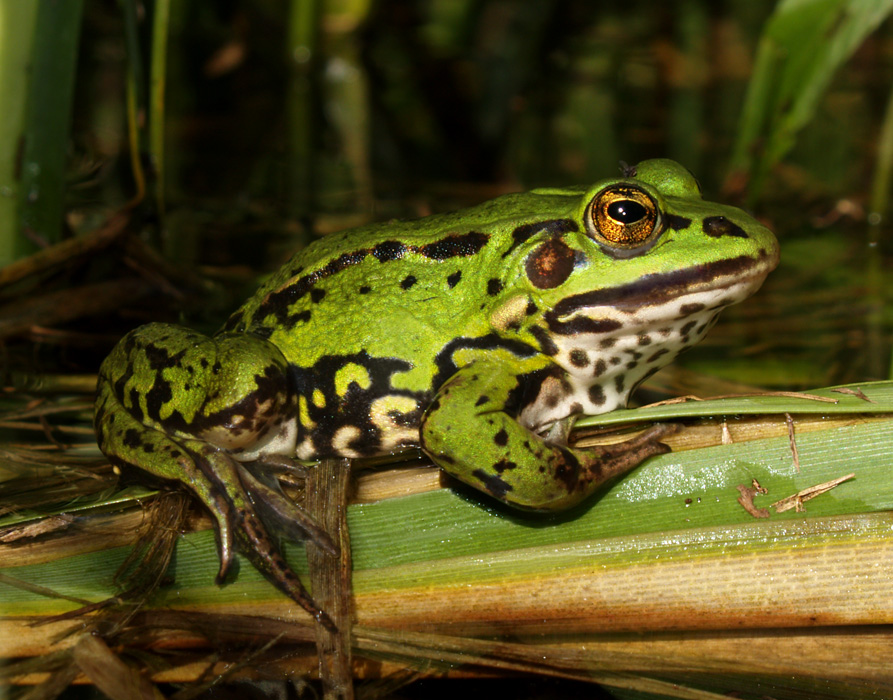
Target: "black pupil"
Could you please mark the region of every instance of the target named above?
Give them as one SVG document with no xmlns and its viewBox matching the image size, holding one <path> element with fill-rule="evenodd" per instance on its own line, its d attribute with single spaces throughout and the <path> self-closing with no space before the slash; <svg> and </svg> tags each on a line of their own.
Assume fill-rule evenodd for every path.
<svg viewBox="0 0 893 700">
<path fill-rule="evenodd" d="M 631 224 L 640 221 L 646 217 L 647 211 L 643 205 L 633 200 L 619 200 L 610 204 L 607 209 L 608 215 L 614 220 L 626 224 Z"/>
</svg>

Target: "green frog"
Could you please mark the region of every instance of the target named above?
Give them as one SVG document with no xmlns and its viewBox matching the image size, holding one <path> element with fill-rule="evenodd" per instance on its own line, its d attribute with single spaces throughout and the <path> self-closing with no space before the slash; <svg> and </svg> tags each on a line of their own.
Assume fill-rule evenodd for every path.
<svg viewBox="0 0 893 700">
<path fill-rule="evenodd" d="M 661 441 L 670 428 L 657 425 L 618 445 L 582 449 L 567 444 L 573 418 L 623 408 L 635 386 L 703 337 L 722 309 L 754 293 L 778 261 L 777 241 L 769 230 L 737 208 L 704 202 L 696 179 L 683 166 L 668 160 L 649 160 L 589 187 L 548 188 L 506 195 L 465 210 L 406 222 L 386 222 L 326 236 L 296 254 L 210 338 L 170 324 L 148 324 L 126 335 L 100 367 L 95 425 L 101 449 L 115 465 L 133 465 L 161 479 L 182 483 L 200 499 L 216 520 L 222 581 L 233 558 L 234 541 L 265 576 L 322 623 L 332 625 L 282 557 L 271 530 L 308 537 L 330 552 L 338 550 L 330 537 L 278 489 L 277 475 L 296 460 L 377 455 L 416 445 L 445 472 L 500 501 L 526 510 L 552 511 L 578 505 L 604 483 L 669 448 Z"/>
</svg>

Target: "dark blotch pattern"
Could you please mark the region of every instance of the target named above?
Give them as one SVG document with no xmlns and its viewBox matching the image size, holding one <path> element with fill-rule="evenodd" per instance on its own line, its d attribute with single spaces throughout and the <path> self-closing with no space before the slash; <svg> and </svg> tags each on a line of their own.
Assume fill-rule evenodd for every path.
<svg viewBox="0 0 893 700">
<path fill-rule="evenodd" d="M 454 257 L 467 257 L 477 254 L 486 244 L 489 239 L 489 235 L 478 232 L 470 232 L 462 235 L 454 234 L 437 241 L 421 246 L 417 251 L 426 257 L 437 260 L 442 260 Z"/>
<path fill-rule="evenodd" d="M 738 225 L 723 216 L 712 216 L 704 219 L 702 224 L 704 232 L 709 236 L 716 238 L 728 236 L 743 238 L 749 238 L 748 234 Z"/>
<path fill-rule="evenodd" d="M 493 465 L 493 469 L 499 474 L 516 469 L 519 466 L 514 462 L 506 459 L 502 459 L 497 462 Z"/>
<path fill-rule="evenodd" d="M 693 221 L 689 218 L 677 215 L 670 215 L 666 217 L 667 225 L 672 229 L 677 231 L 688 228 Z"/>
<path fill-rule="evenodd" d="M 405 254 L 406 250 L 406 246 L 402 243 L 398 241 L 386 241 L 376 245 L 372 251 L 372 255 L 382 263 L 401 259 Z"/>
<path fill-rule="evenodd" d="M 543 353 L 549 356 L 555 356 L 558 352 L 558 348 L 548 331 L 539 326 L 531 326 L 530 332 L 538 342 Z"/>
<path fill-rule="evenodd" d="M 435 364 L 437 371 L 432 383 L 433 389 L 439 387 L 459 369 L 453 358 L 454 354 L 464 349 L 486 350 L 502 348 L 521 358 L 527 358 L 533 356 L 536 352 L 535 348 L 518 340 L 503 338 L 494 333 L 479 337 L 461 337 L 455 338 L 446 344 L 435 357 Z"/>
<path fill-rule="evenodd" d="M 382 241 L 370 249 L 361 249 L 346 253 L 332 259 L 322 267 L 297 279 L 293 278 L 279 289 L 269 293 L 252 315 L 249 326 L 259 327 L 267 317 L 274 316 L 280 328 L 287 329 L 293 326 L 295 317 L 289 314 L 294 305 L 307 294 L 311 294 L 311 300 L 316 290 L 315 285 L 320 281 L 362 262 L 370 255 L 382 263 L 403 259 L 410 251 L 435 260 L 443 260 L 453 257 L 475 255 L 488 243 L 489 235 L 478 232 L 470 232 L 465 234 L 452 234 L 434 242 L 417 247 L 411 247 L 397 240 Z M 247 319 L 243 319 L 241 309 L 230 317 L 225 326 L 226 331 L 238 327 L 245 328 Z M 320 288 L 319 293 L 325 293 Z"/>
<path fill-rule="evenodd" d="M 381 396 L 402 396 L 414 399 L 419 408 L 413 411 L 392 413 L 391 418 L 401 425 L 418 426 L 421 420 L 422 408 L 432 402 L 431 392 L 419 392 L 393 387 L 393 377 L 412 368 L 409 363 L 398 358 L 372 357 L 365 351 L 347 355 L 323 355 L 311 367 L 301 367 L 293 365 L 289 366 L 289 382 L 297 394 L 305 396 L 307 409 L 313 428 L 299 424 L 298 442 L 303 441 L 309 435 L 319 456 L 338 456 L 331 442 L 343 427 L 356 427 L 359 431 L 346 447 L 362 455 L 375 454 L 381 445 L 381 429 L 373 423 L 371 406 Z M 357 365 L 363 368 L 370 381 L 369 385 L 363 388 L 353 381 L 342 396 L 336 391 L 335 380 L 338 370 L 347 365 Z M 322 397 L 321 406 L 314 401 L 314 395 L 318 391 Z M 428 410 L 434 410 L 434 404 Z"/>
<path fill-rule="evenodd" d="M 589 365 L 589 361 L 588 354 L 584 350 L 576 349 L 570 352 L 569 357 L 570 362 L 574 367 L 583 368 Z"/>
<path fill-rule="evenodd" d="M 600 385 L 597 384 L 590 387 L 588 391 L 588 395 L 590 400 L 594 405 L 599 406 L 604 405 L 606 398 L 603 389 Z"/>
<path fill-rule="evenodd" d="M 539 289 L 553 289 L 564 283 L 573 272 L 576 252 L 568 246 L 559 238 L 552 238 L 542 244 L 529 255 L 525 264 L 525 271 L 532 284 Z"/>
<path fill-rule="evenodd" d="M 499 475 L 490 475 L 480 468 L 472 472 L 472 476 L 479 480 L 485 490 L 498 499 L 504 500 L 507 494 L 512 490 L 512 486 L 504 481 Z"/>
<path fill-rule="evenodd" d="M 566 233 L 575 232 L 579 230 L 577 223 L 573 220 L 569 219 L 557 219 L 555 220 L 541 221 L 522 225 L 513 230 L 512 235 L 512 243 L 508 249 L 503 253 L 502 257 L 506 258 L 519 246 L 533 236 L 541 233 L 554 236 L 559 236 Z"/>
<path fill-rule="evenodd" d="M 447 282 L 448 286 L 452 289 L 458 284 L 461 279 L 462 274 L 461 270 L 457 270 L 457 271 L 447 277 Z"/>
<path fill-rule="evenodd" d="M 657 351 L 650 356 L 647 360 L 648 364 L 657 362 L 662 356 L 670 352 L 667 348 L 662 348 Z"/>
</svg>

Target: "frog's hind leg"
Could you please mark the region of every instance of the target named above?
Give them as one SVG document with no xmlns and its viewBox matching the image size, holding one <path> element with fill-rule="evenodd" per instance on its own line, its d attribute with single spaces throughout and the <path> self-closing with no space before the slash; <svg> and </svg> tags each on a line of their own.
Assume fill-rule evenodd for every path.
<svg viewBox="0 0 893 700">
<path fill-rule="evenodd" d="M 291 521 L 290 528 L 299 530 L 329 551 L 337 550 L 330 537 L 307 515 L 269 486 L 261 483 L 225 451 L 202 441 L 179 438 L 175 440 L 160 431 L 149 428 L 135 420 L 129 413 L 119 410 L 114 393 L 101 383 L 96 409 L 95 426 L 100 447 L 114 464 L 132 465 L 154 476 L 171 480 L 171 465 L 177 465 L 177 480 L 185 483 L 213 515 L 217 528 L 220 563 L 218 582 L 224 579 L 232 564 L 235 539 L 243 553 L 264 576 L 328 629 L 334 629 L 333 621 L 316 604 L 285 560 L 254 504 L 266 501 L 279 522 Z"/>
<path fill-rule="evenodd" d="M 312 599 L 297 576 L 288 564 L 258 511 L 262 509 L 266 514 L 274 514 L 277 520 L 291 529 L 295 528 L 331 554 L 336 554 L 339 550 L 332 540 L 309 515 L 287 500 L 285 496 L 256 479 L 240 464 L 224 451 L 198 442 L 192 454 L 195 460 L 194 475 L 200 481 L 213 481 L 219 493 L 224 493 L 228 510 L 221 515 L 214 511 L 221 540 L 219 582 L 224 578 L 231 561 L 224 551 L 224 533 L 235 533 L 242 552 L 265 577 L 290 597 L 324 626 L 335 631 L 335 626 L 330 617 Z"/>
</svg>

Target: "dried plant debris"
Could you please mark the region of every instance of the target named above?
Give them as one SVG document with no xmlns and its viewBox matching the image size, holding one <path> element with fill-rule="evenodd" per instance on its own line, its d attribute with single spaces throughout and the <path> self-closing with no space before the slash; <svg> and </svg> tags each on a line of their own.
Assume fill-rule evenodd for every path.
<svg viewBox="0 0 893 700">
<path fill-rule="evenodd" d="M 768 508 L 774 508 L 777 514 L 793 509 L 797 512 L 804 512 L 803 503 L 822 494 L 855 477 L 855 472 L 850 474 L 812 486 L 806 488 L 771 504 Z M 765 518 L 770 517 L 769 509 L 757 507 L 754 503 L 755 495 L 768 495 L 768 490 L 760 485 L 757 481 L 753 480 L 751 488 L 741 484 L 736 487 L 740 494 L 737 500 L 748 513 L 757 518 Z"/>
<path fill-rule="evenodd" d="M 0 544 L 10 544 L 19 540 L 24 540 L 65 531 L 74 524 L 77 520 L 74 516 L 64 513 L 24 523 L 20 526 L 13 526 L 0 529 Z"/>
<path fill-rule="evenodd" d="M 855 472 L 850 474 L 809 487 L 776 502 L 770 505 L 779 513 L 793 508 L 798 512 L 804 511 L 803 503 L 817 496 L 827 492 L 844 482 L 849 480 L 855 478 Z"/>
<path fill-rule="evenodd" d="M 835 393 L 850 395 L 854 396 L 869 403 L 877 403 L 866 396 L 860 389 L 856 389 L 845 387 L 830 390 Z"/>
<path fill-rule="evenodd" d="M 765 508 L 760 508 L 755 505 L 753 500 L 756 495 L 764 495 L 769 492 L 754 479 L 750 487 L 740 484 L 736 487 L 740 494 L 737 500 L 747 512 L 756 518 L 766 518 L 770 517 L 769 511 Z"/>
<path fill-rule="evenodd" d="M 764 391 L 766 392 L 737 393 L 704 397 L 693 395 L 687 395 L 664 400 L 643 406 L 643 408 L 649 408 L 691 402 L 698 402 L 718 400 L 771 397 L 802 399 L 824 403 L 839 403 L 836 399 L 803 392 L 775 391 Z M 839 393 L 854 393 L 843 390 L 839 390 Z"/>
<path fill-rule="evenodd" d="M 798 474 L 800 471 L 800 465 L 799 454 L 796 443 L 795 432 L 795 425 L 793 417 L 789 413 L 785 413 L 785 419 L 788 432 L 789 441 L 794 467 Z"/>
<path fill-rule="evenodd" d="M 327 696 L 349 699 L 353 697 L 351 654 L 352 599 L 351 584 L 352 567 L 346 513 L 350 483 L 350 460 L 322 460 L 309 476 L 304 504 L 309 512 L 337 542 L 339 551 L 334 555 L 312 542 L 308 542 L 307 554 L 312 586 L 317 604 L 325 610 L 334 623 L 334 629 L 318 623 L 316 629 L 320 676 Z"/>
</svg>

